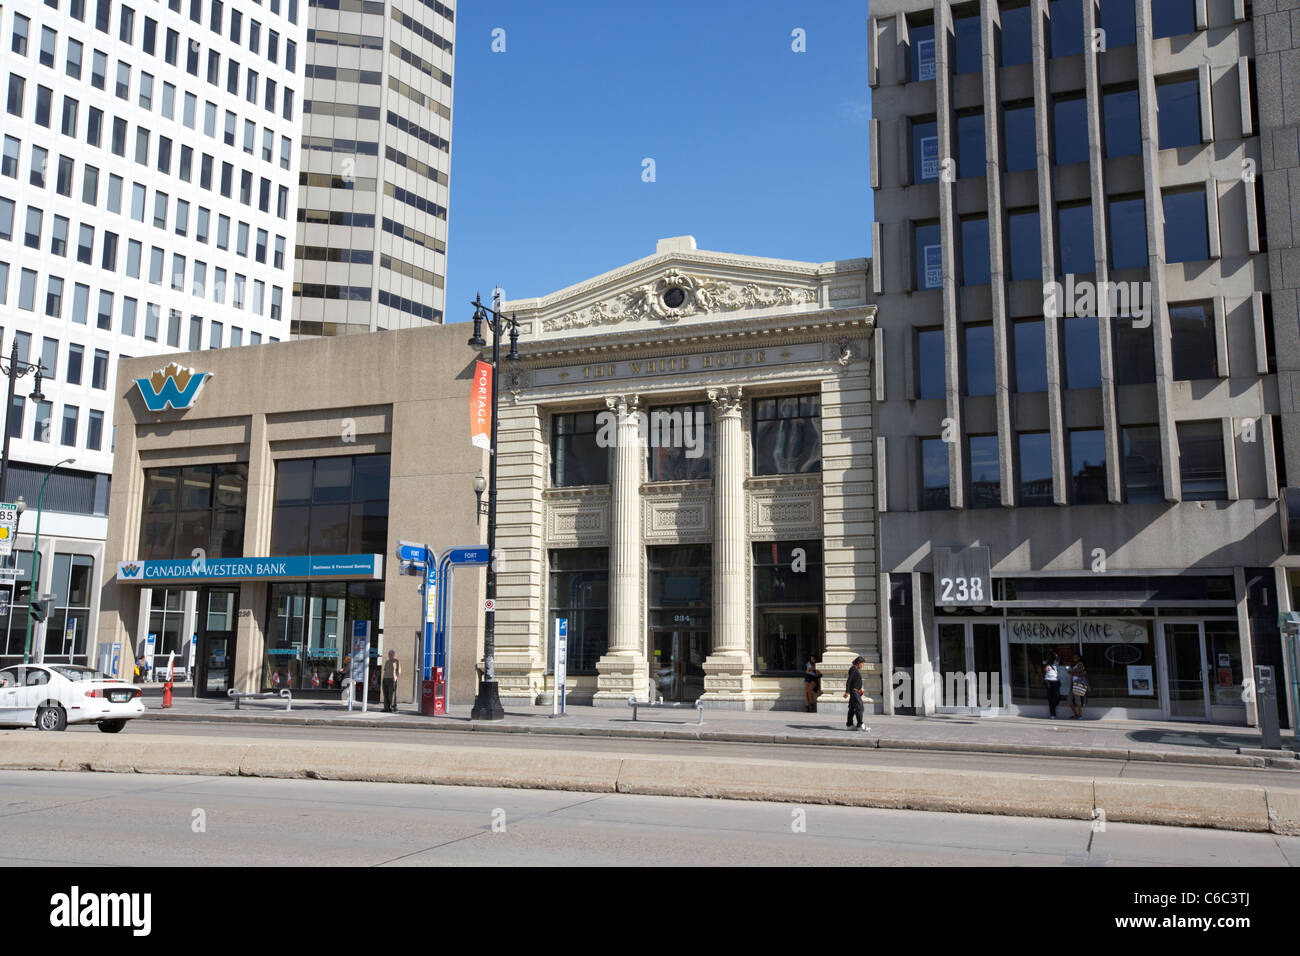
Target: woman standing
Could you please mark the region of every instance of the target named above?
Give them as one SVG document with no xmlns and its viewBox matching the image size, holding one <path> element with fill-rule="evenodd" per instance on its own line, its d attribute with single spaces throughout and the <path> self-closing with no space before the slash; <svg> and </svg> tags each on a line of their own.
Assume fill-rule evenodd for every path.
<svg viewBox="0 0 1300 956">
<path fill-rule="evenodd" d="M 1070 705 L 1073 712 L 1072 719 L 1082 719 L 1086 698 L 1090 688 L 1088 683 L 1086 667 L 1081 658 L 1076 655 L 1071 669 L 1072 677 L 1072 684 L 1070 698 Z"/>
<path fill-rule="evenodd" d="M 1061 684 L 1059 674 L 1060 665 L 1057 655 L 1053 652 L 1049 651 L 1043 664 L 1044 670 L 1044 679 L 1050 718 L 1057 719 L 1057 710 L 1061 696 Z"/>
<path fill-rule="evenodd" d="M 806 660 L 804 681 L 805 685 L 805 712 L 816 713 L 816 697 L 819 679 L 822 675 L 816 665 L 815 655 L 810 654 Z"/>
</svg>

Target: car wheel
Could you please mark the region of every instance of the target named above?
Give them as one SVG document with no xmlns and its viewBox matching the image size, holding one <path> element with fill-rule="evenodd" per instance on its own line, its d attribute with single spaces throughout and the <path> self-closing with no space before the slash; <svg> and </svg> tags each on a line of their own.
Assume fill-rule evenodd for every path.
<svg viewBox="0 0 1300 956">
<path fill-rule="evenodd" d="M 62 731 L 66 729 L 67 723 L 66 711 L 59 705 L 40 707 L 37 712 L 36 725 L 39 730 L 46 731 Z"/>
<path fill-rule="evenodd" d="M 116 733 L 121 731 L 125 726 L 127 722 L 125 719 L 104 720 L 97 724 L 99 731 L 107 733 Z"/>
</svg>

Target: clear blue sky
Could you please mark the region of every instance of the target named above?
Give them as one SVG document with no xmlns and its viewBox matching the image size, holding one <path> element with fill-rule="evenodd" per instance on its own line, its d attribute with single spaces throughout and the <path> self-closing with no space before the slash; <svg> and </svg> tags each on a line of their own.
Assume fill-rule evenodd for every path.
<svg viewBox="0 0 1300 956">
<path fill-rule="evenodd" d="M 666 0 L 650 3 L 633 0 L 462 0 L 457 12 L 448 256 L 447 321 L 466 321 L 476 290 L 487 300 L 495 283 L 512 299 L 543 295 L 653 253 L 657 238 L 690 234 L 702 249 L 814 261 L 869 255 L 871 204 L 867 175 L 866 1 L 862 0 Z M 492 52 L 493 30 L 505 30 L 505 53 Z M 806 52 L 792 52 L 796 27 L 806 31 Z M 656 182 L 643 182 L 643 159 L 654 159 Z"/>
</svg>

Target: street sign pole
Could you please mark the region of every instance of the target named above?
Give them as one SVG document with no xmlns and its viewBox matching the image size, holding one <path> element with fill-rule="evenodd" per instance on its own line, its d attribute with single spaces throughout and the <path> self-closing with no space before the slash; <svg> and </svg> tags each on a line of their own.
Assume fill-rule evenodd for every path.
<svg viewBox="0 0 1300 956">
<path fill-rule="evenodd" d="M 568 620 L 563 618 L 556 619 L 553 689 L 553 710 L 552 717 L 565 716 L 565 698 L 567 679 L 567 630 Z"/>
</svg>

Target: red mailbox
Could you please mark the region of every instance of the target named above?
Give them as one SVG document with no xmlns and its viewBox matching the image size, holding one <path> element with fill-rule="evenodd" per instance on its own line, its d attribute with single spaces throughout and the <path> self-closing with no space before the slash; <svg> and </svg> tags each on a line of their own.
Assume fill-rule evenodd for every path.
<svg viewBox="0 0 1300 956">
<path fill-rule="evenodd" d="M 438 716 L 446 714 L 445 683 L 443 668 L 434 668 L 434 676 L 432 680 L 422 680 L 421 714 L 427 716 Z"/>
</svg>

